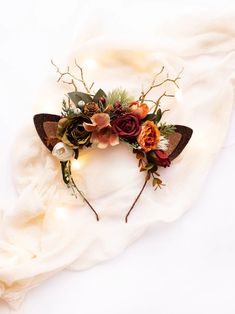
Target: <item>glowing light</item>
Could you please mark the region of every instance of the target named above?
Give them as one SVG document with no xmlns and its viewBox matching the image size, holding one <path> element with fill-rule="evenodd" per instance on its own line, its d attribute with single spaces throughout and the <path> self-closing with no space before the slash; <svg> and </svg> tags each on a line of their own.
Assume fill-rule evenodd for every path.
<svg viewBox="0 0 235 314">
<path fill-rule="evenodd" d="M 67 217 L 68 213 L 67 214 L 67 209 L 63 207 L 56 207 L 54 211 L 54 216 L 58 219 L 65 219 Z"/>
<path fill-rule="evenodd" d="M 78 160 L 73 160 L 72 163 L 72 170 L 76 171 L 80 170 L 81 166 L 81 162 Z"/>
<path fill-rule="evenodd" d="M 93 69 L 97 68 L 97 63 L 94 59 L 88 58 L 90 59 L 85 59 L 83 63 L 85 68 L 92 70 L 95 70 Z"/>
<path fill-rule="evenodd" d="M 183 97 L 182 95 L 182 91 L 179 89 L 178 89 L 175 94 L 175 97 L 178 102 L 181 102 Z"/>
</svg>

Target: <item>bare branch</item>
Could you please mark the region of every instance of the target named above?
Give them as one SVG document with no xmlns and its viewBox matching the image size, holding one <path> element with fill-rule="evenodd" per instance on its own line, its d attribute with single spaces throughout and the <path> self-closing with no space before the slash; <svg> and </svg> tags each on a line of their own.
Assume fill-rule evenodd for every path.
<svg viewBox="0 0 235 314">
<path fill-rule="evenodd" d="M 62 83 L 70 85 L 73 85 L 76 92 L 78 90 L 76 85 L 73 79 L 72 78 L 70 82 L 68 82 L 64 80 L 62 80 Z"/>
<path fill-rule="evenodd" d="M 91 87 L 93 87 L 94 83 L 93 82 L 90 88 L 89 89 L 84 79 L 83 69 L 80 67 L 75 58 L 75 63 L 76 67 L 80 70 L 80 77 L 82 78 L 77 77 L 70 72 L 70 67 L 68 66 L 66 72 L 62 72 L 56 64 L 51 60 L 52 65 L 56 68 L 56 71 L 59 75 L 57 82 L 59 82 L 61 81 L 66 84 L 73 85 L 73 86 L 76 92 L 78 89 L 78 88 L 75 82 L 76 81 L 82 84 L 84 87 L 87 93 L 90 94 Z M 68 81 L 63 78 L 66 77 L 66 76 L 72 78 L 70 79 L 72 80 Z"/>
<path fill-rule="evenodd" d="M 70 71 L 69 66 L 67 67 L 67 71 L 65 72 L 61 72 L 59 68 L 53 61 L 52 59 L 51 61 L 52 65 L 56 68 L 56 72 L 60 74 L 59 78 L 58 78 L 57 82 L 60 82 L 63 77 L 67 75 L 74 79 L 78 81 L 80 81 L 80 79 L 71 74 Z"/>
<path fill-rule="evenodd" d="M 155 75 L 152 82 L 150 88 L 146 91 L 148 92 L 144 92 L 143 85 L 142 86 L 141 97 L 140 95 L 139 99 L 142 103 L 145 99 L 145 98 L 150 91 L 152 90 L 154 85 L 155 85 L 157 77 L 164 71 L 165 67 L 163 65 L 161 69 L 156 75 L 155 73 Z"/>
<path fill-rule="evenodd" d="M 125 221 L 126 223 L 128 222 L 128 218 L 131 212 L 135 206 L 140 197 L 144 190 L 147 184 L 148 180 L 147 178 L 144 182 L 144 184 L 139 193 L 135 199 L 131 207 L 125 217 Z"/>
<path fill-rule="evenodd" d="M 94 84 L 94 82 L 93 82 L 90 87 L 89 89 L 91 90 L 93 88 Z"/>
<path fill-rule="evenodd" d="M 84 76 L 82 67 L 78 64 L 76 58 L 75 60 L 75 64 L 80 71 L 81 79 L 80 81 L 83 85 L 86 91 L 90 94 L 91 93 L 90 89 L 92 89 L 88 87 L 84 79 Z M 93 84 L 92 85 L 93 87 Z"/>
<path fill-rule="evenodd" d="M 169 94 L 168 95 L 165 91 L 158 99 L 155 103 L 155 107 L 153 113 L 155 114 L 156 113 L 161 101 L 163 97 L 175 97 L 175 95 Z"/>
<path fill-rule="evenodd" d="M 142 91 L 141 94 L 140 98 L 139 96 L 139 101 L 141 101 L 143 103 L 145 99 L 149 92 L 153 89 L 161 86 L 167 82 L 171 82 L 172 83 L 178 88 L 179 88 L 177 81 L 181 79 L 180 75 L 182 74 L 183 70 L 183 69 L 181 70 L 175 79 L 170 79 L 167 73 L 167 78 L 161 82 L 156 84 L 156 80 L 159 75 L 164 71 L 164 66 L 163 66 L 160 71 L 160 72 L 155 75 L 151 85 L 146 92 Z M 167 95 L 165 93 L 161 96 L 161 98 Z M 168 97 L 175 97 L 173 96 L 166 96 Z"/>
<path fill-rule="evenodd" d="M 163 65 L 161 69 L 157 74 L 156 73 L 153 80 L 152 85 L 154 85 L 158 76 L 163 73 L 163 72 L 165 68 Z"/>
</svg>

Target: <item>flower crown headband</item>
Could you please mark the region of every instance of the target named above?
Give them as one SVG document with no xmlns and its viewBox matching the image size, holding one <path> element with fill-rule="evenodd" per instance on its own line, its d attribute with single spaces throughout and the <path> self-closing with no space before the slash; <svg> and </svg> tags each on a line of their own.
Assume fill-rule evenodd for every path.
<svg viewBox="0 0 235 314">
<path fill-rule="evenodd" d="M 192 129 L 188 127 L 180 125 L 167 124 L 161 122 L 163 115 L 167 110 L 162 111 L 160 107 L 161 100 L 165 97 L 175 97 L 165 92 L 156 100 L 146 99 L 150 91 L 163 85 L 168 82 L 173 84 L 178 88 L 178 82 L 181 73 L 174 79 L 169 78 L 168 73 L 164 80 L 158 82 L 159 76 L 165 71 L 164 66 L 155 76 L 150 87 L 146 91 L 142 91 L 138 99 L 131 98 L 126 90 L 116 89 L 106 94 L 101 88 L 94 94 L 90 91 L 93 87 L 94 83 L 89 87 L 84 79 L 83 70 L 75 59 L 75 64 L 81 75 L 78 77 L 71 73 L 69 67 L 66 72 L 61 72 L 58 66 L 51 61 L 56 70 L 59 75 L 57 82 L 61 82 L 74 86 L 74 91 L 67 94 L 68 99 L 62 101 L 62 110 L 61 115 L 45 114 L 38 114 L 34 116 L 34 123 L 39 136 L 44 144 L 60 162 L 63 180 L 74 196 L 80 195 L 89 207 L 94 213 L 98 222 L 99 217 L 97 212 L 82 192 L 77 186 L 72 176 L 71 165 L 71 159 L 78 159 L 80 150 L 94 145 L 101 149 L 108 147 L 109 145 L 114 146 L 122 142 L 130 146 L 136 156 L 140 170 L 146 172 L 144 184 L 125 217 L 125 222 L 128 222 L 128 218 L 145 188 L 148 181 L 152 178 L 152 184 L 155 189 L 164 185 L 158 172 L 158 167 L 169 167 L 172 160 L 176 158 L 186 146 L 192 135 Z M 78 91 L 77 83 L 81 83 L 85 89 L 86 93 Z M 148 102 L 153 105 L 150 108 Z"/>
</svg>

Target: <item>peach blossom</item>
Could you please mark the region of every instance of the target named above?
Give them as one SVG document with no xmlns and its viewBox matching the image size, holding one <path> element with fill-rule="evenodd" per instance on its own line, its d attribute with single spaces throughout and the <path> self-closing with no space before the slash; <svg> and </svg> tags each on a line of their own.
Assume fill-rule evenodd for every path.
<svg viewBox="0 0 235 314">
<path fill-rule="evenodd" d="M 96 113 L 98 114 L 94 114 L 91 118 L 91 122 L 93 123 L 88 123 L 84 122 L 83 125 L 86 131 L 91 132 L 92 132 L 91 138 L 90 139 L 91 143 L 95 144 L 99 148 L 103 149 L 107 147 L 109 145 L 114 146 L 118 144 L 119 144 L 119 138 L 117 134 L 113 131 L 110 122 L 110 118 L 108 114 L 104 113 Z"/>
</svg>

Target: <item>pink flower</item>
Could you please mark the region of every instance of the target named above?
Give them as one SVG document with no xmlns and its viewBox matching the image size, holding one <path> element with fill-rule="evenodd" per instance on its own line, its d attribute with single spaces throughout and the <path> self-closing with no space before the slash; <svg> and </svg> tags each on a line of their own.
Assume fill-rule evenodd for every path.
<svg viewBox="0 0 235 314">
<path fill-rule="evenodd" d="M 83 125 L 86 131 L 91 132 L 95 131 L 96 130 L 100 130 L 109 126 L 110 126 L 110 118 L 108 114 L 106 113 L 95 113 L 91 118 L 91 122 L 93 123 L 88 123 L 84 122 Z"/>
<path fill-rule="evenodd" d="M 115 134 L 111 128 L 112 127 L 107 127 L 98 131 L 98 130 L 92 132 L 92 135 L 90 141 L 94 144 L 98 146 L 96 147 L 103 149 L 107 147 L 109 145 L 114 146 L 119 144 L 119 137 Z"/>
<path fill-rule="evenodd" d="M 114 146 L 118 144 L 119 144 L 119 138 L 117 134 L 113 131 L 110 122 L 110 117 L 108 114 L 104 113 L 96 113 L 98 114 L 94 114 L 91 118 L 91 122 L 93 123 L 89 123 L 83 122 L 83 126 L 87 132 L 92 132 L 91 139 L 90 137 L 90 142 L 97 145 L 97 147 L 102 149 L 107 147 L 109 145 Z"/>
</svg>

